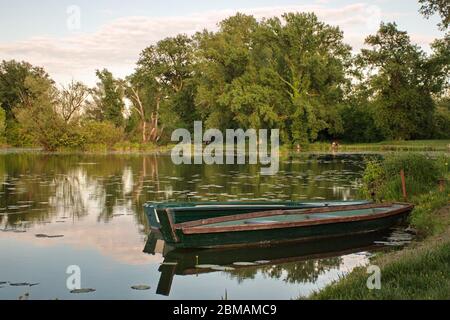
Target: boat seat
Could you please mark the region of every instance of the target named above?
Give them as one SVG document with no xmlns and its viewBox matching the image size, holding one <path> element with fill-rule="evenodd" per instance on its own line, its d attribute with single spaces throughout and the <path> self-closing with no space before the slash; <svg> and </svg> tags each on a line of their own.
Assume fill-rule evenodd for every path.
<svg viewBox="0 0 450 320">
<path fill-rule="evenodd" d="M 272 223 L 276 223 L 279 221 L 267 220 L 248 220 L 250 221 L 245 221 L 244 224 L 250 225 L 263 224 Z"/>
<path fill-rule="evenodd" d="M 337 215 L 327 214 L 315 214 L 309 217 L 324 218 L 335 218 L 336 216 Z"/>
</svg>

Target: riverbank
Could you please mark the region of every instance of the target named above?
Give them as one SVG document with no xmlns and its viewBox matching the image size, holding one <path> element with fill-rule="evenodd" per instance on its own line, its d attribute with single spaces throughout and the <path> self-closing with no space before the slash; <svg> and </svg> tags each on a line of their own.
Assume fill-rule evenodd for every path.
<svg viewBox="0 0 450 320">
<path fill-rule="evenodd" d="M 437 151 L 450 152 L 450 140 L 411 140 L 409 141 L 385 141 L 373 143 L 359 143 L 355 144 L 343 142 L 334 150 L 340 152 L 356 152 L 369 151 L 373 152 L 398 151 Z M 302 151 L 332 151 L 330 143 L 317 142 L 309 145 L 302 149 Z"/>
<path fill-rule="evenodd" d="M 163 145 L 133 143 L 132 143 L 123 143 L 117 144 L 111 147 L 102 144 L 92 145 L 88 145 L 83 149 L 65 148 L 54 151 L 47 151 L 42 148 L 36 147 L 18 147 L 4 146 L 0 147 L 0 153 L 37 153 L 60 154 L 70 154 L 74 153 L 87 154 L 136 154 L 151 153 L 149 154 L 158 153 L 158 154 L 165 153 L 170 153 L 170 152 L 174 146 L 173 144 Z"/>
<path fill-rule="evenodd" d="M 323 153 L 326 152 L 342 153 L 383 152 L 389 152 L 393 151 L 408 152 L 414 151 L 419 152 L 433 151 L 436 152 L 450 152 L 450 140 L 412 140 L 410 141 L 386 141 L 374 143 L 365 143 L 355 144 L 341 143 L 338 148 L 333 150 L 330 143 L 318 142 L 310 144 L 301 148 L 300 153 L 317 152 Z M 155 152 L 160 153 L 169 153 L 176 144 L 173 143 L 160 145 L 149 143 L 144 144 L 125 141 L 112 146 L 108 146 L 104 144 L 90 144 L 82 149 L 76 149 L 70 148 L 57 150 L 55 153 L 72 153 L 76 152 L 87 153 L 151 153 Z M 0 147 L 0 151 L 21 150 L 43 151 L 43 149 L 38 147 L 18 148 L 2 144 Z M 280 154 L 284 156 L 299 152 L 297 149 L 292 149 L 283 144 L 280 148 Z"/>
<path fill-rule="evenodd" d="M 367 285 L 368 275 L 365 267 L 356 268 L 347 276 L 312 295 L 310 299 L 347 299 L 351 300 L 372 299 L 450 299 L 450 187 L 448 183 L 450 176 L 449 158 L 443 154 L 437 159 L 433 160 L 424 155 L 407 153 L 398 155 L 391 155 L 381 162 L 374 161 L 368 162 L 363 177 L 363 184 L 362 193 L 366 196 L 373 194 L 378 201 L 399 201 L 402 197 L 401 180 L 396 173 L 403 169 L 406 177 L 406 187 L 409 201 L 416 205 L 409 218 L 410 227 L 416 234 L 416 241 L 402 250 L 378 254 L 371 259 L 370 264 L 380 267 L 381 273 L 381 289 L 368 290 Z"/>
<path fill-rule="evenodd" d="M 381 270 L 381 289 L 369 290 L 366 284 L 369 276 L 366 272 L 366 268 L 357 268 L 341 281 L 331 284 L 319 292 L 312 295 L 309 299 L 343 299 L 348 300 L 387 299 L 450 299 L 450 205 L 435 212 L 437 219 L 446 226 L 440 232 L 419 242 L 415 242 L 405 249 L 376 256 L 371 260 L 371 265 L 379 266 Z"/>
</svg>

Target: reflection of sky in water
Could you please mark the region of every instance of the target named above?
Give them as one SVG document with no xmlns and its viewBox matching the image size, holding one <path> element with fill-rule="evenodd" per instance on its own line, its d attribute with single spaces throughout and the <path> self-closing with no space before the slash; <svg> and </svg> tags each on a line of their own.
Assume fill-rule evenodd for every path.
<svg viewBox="0 0 450 320">
<path fill-rule="evenodd" d="M 81 249 L 65 244 L 54 244 L 50 246 L 31 245 L 26 242 L 1 239 L 0 244 L 0 251 L 9 259 L 2 259 L 1 266 L 1 281 L 40 283 L 33 287 L 5 287 L 0 290 L 0 298 L 5 299 L 16 298 L 28 291 L 33 299 L 79 299 L 88 297 L 98 299 L 219 299 L 224 296 L 226 290 L 230 299 L 288 299 L 307 295 L 329 283 L 353 268 L 367 262 L 367 256 L 352 254 L 343 256 L 340 265 L 324 269 L 313 282 L 288 283 L 282 279 L 287 275 L 282 273 L 281 278 L 271 278 L 264 272 L 257 272 L 253 277 L 238 281 L 227 273 L 221 272 L 184 276 L 175 276 L 169 297 L 154 294 L 156 289 L 160 275 L 158 271 L 159 264 L 154 261 L 151 256 L 144 256 L 140 264 L 129 263 L 125 261 L 119 262 L 112 257 L 95 249 Z M 97 288 L 97 292 L 87 295 L 74 295 L 69 293 L 65 285 L 68 276 L 65 272 L 68 266 L 78 264 L 81 269 L 82 287 Z M 133 285 L 143 283 L 152 286 L 151 290 L 143 292 L 134 291 L 129 288 Z M 319 259 L 315 264 L 321 264 Z M 133 253 L 138 256 L 139 251 Z"/>
<path fill-rule="evenodd" d="M 35 299 L 70 298 L 142 298 L 161 299 L 166 297 L 154 294 L 160 275 L 158 268 L 163 259 L 161 255 L 154 256 L 143 253 L 148 228 L 142 207 L 146 201 L 263 199 L 268 200 L 337 199 L 349 200 L 355 198 L 362 169 L 362 156 L 305 156 L 282 160 L 279 175 L 271 177 L 260 176 L 258 167 L 245 165 L 227 166 L 173 166 L 169 157 L 112 155 L 104 156 L 71 155 L 61 156 L 22 154 L 2 154 L 0 158 L 0 251 L 0 281 L 41 283 L 33 287 L 20 287 L 0 286 L 0 298 L 14 299 L 27 291 Z M 336 263 L 327 264 L 328 259 L 316 260 L 317 266 L 311 269 L 315 276 L 311 281 L 289 281 L 289 277 L 295 277 L 297 269 L 307 265 L 301 262 L 277 266 L 275 271 L 265 267 L 247 275 L 245 271 L 238 276 L 221 272 L 174 277 L 170 298 L 207 298 L 220 299 L 227 289 L 229 298 L 278 298 L 287 299 L 308 294 L 367 260 L 367 255 L 347 254 Z M 82 270 L 82 286 L 97 288 L 97 293 L 78 296 L 69 294 L 65 286 L 67 276 L 65 272 L 68 265 L 79 265 Z M 129 287 L 136 284 L 148 284 L 153 288 L 147 292 L 135 292 Z M 35 234 L 64 235 L 61 239 L 36 238 Z"/>
</svg>

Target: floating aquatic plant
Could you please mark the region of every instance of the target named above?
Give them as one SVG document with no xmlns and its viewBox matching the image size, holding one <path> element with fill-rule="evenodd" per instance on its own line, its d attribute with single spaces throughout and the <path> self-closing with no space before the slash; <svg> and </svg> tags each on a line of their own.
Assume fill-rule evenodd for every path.
<svg viewBox="0 0 450 320">
<path fill-rule="evenodd" d="M 70 293 L 75 294 L 87 293 L 91 293 L 96 291 L 96 289 L 90 288 L 86 288 L 82 289 L 75 289 L 70 291 Z"/>
<path fill-rule="evenodd" d="M 135 285 L 130 287 L 134 290 L 149 290 L 151 287 L 147 285 Z"/>
</svg>

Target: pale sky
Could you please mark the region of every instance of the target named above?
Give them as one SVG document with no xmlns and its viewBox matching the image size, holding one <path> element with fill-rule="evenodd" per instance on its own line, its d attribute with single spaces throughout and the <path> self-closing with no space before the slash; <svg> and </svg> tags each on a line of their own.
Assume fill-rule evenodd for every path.
<svg viewBox="0 0 450 320">
<path fill-rule="evenodd" d="M 54 80 L 59 83 L 65 83 L 73 79 L 82 81 L 90 85 L 96 84 L 95 70 L 107 67 L 119 78 L 132 73 L 140 52 L 146 47 L 168 36 L 173 36 L 179 33 L 192 34 L 203 29 L 216 30 L 217 22 L 237 12 L 252 14 L 257 18 L 278 16 L 285 12 L 315 12 L 321 20 L 333 25 L 337 25 L 344 31 L 345 41 L 357 51 L 362 47 L 366 36 L 375 32 L 381 21 L 396 21 L 401 30 L 407 30 L 413 41 L 428 50 L 431 42 L 436 38 L 443 37 L 437 26 L 439 20 L 436 16 L 428 21 L 418 13 L 419 5 L 417 0 L 288 0 L 167 0 L 163 1 L 141 0 L 70 0 L 42 0 L 38 1 L 22 0 L 0 0 L 0 60 L 23 60 L 44 67 Z"/>
</svg>

